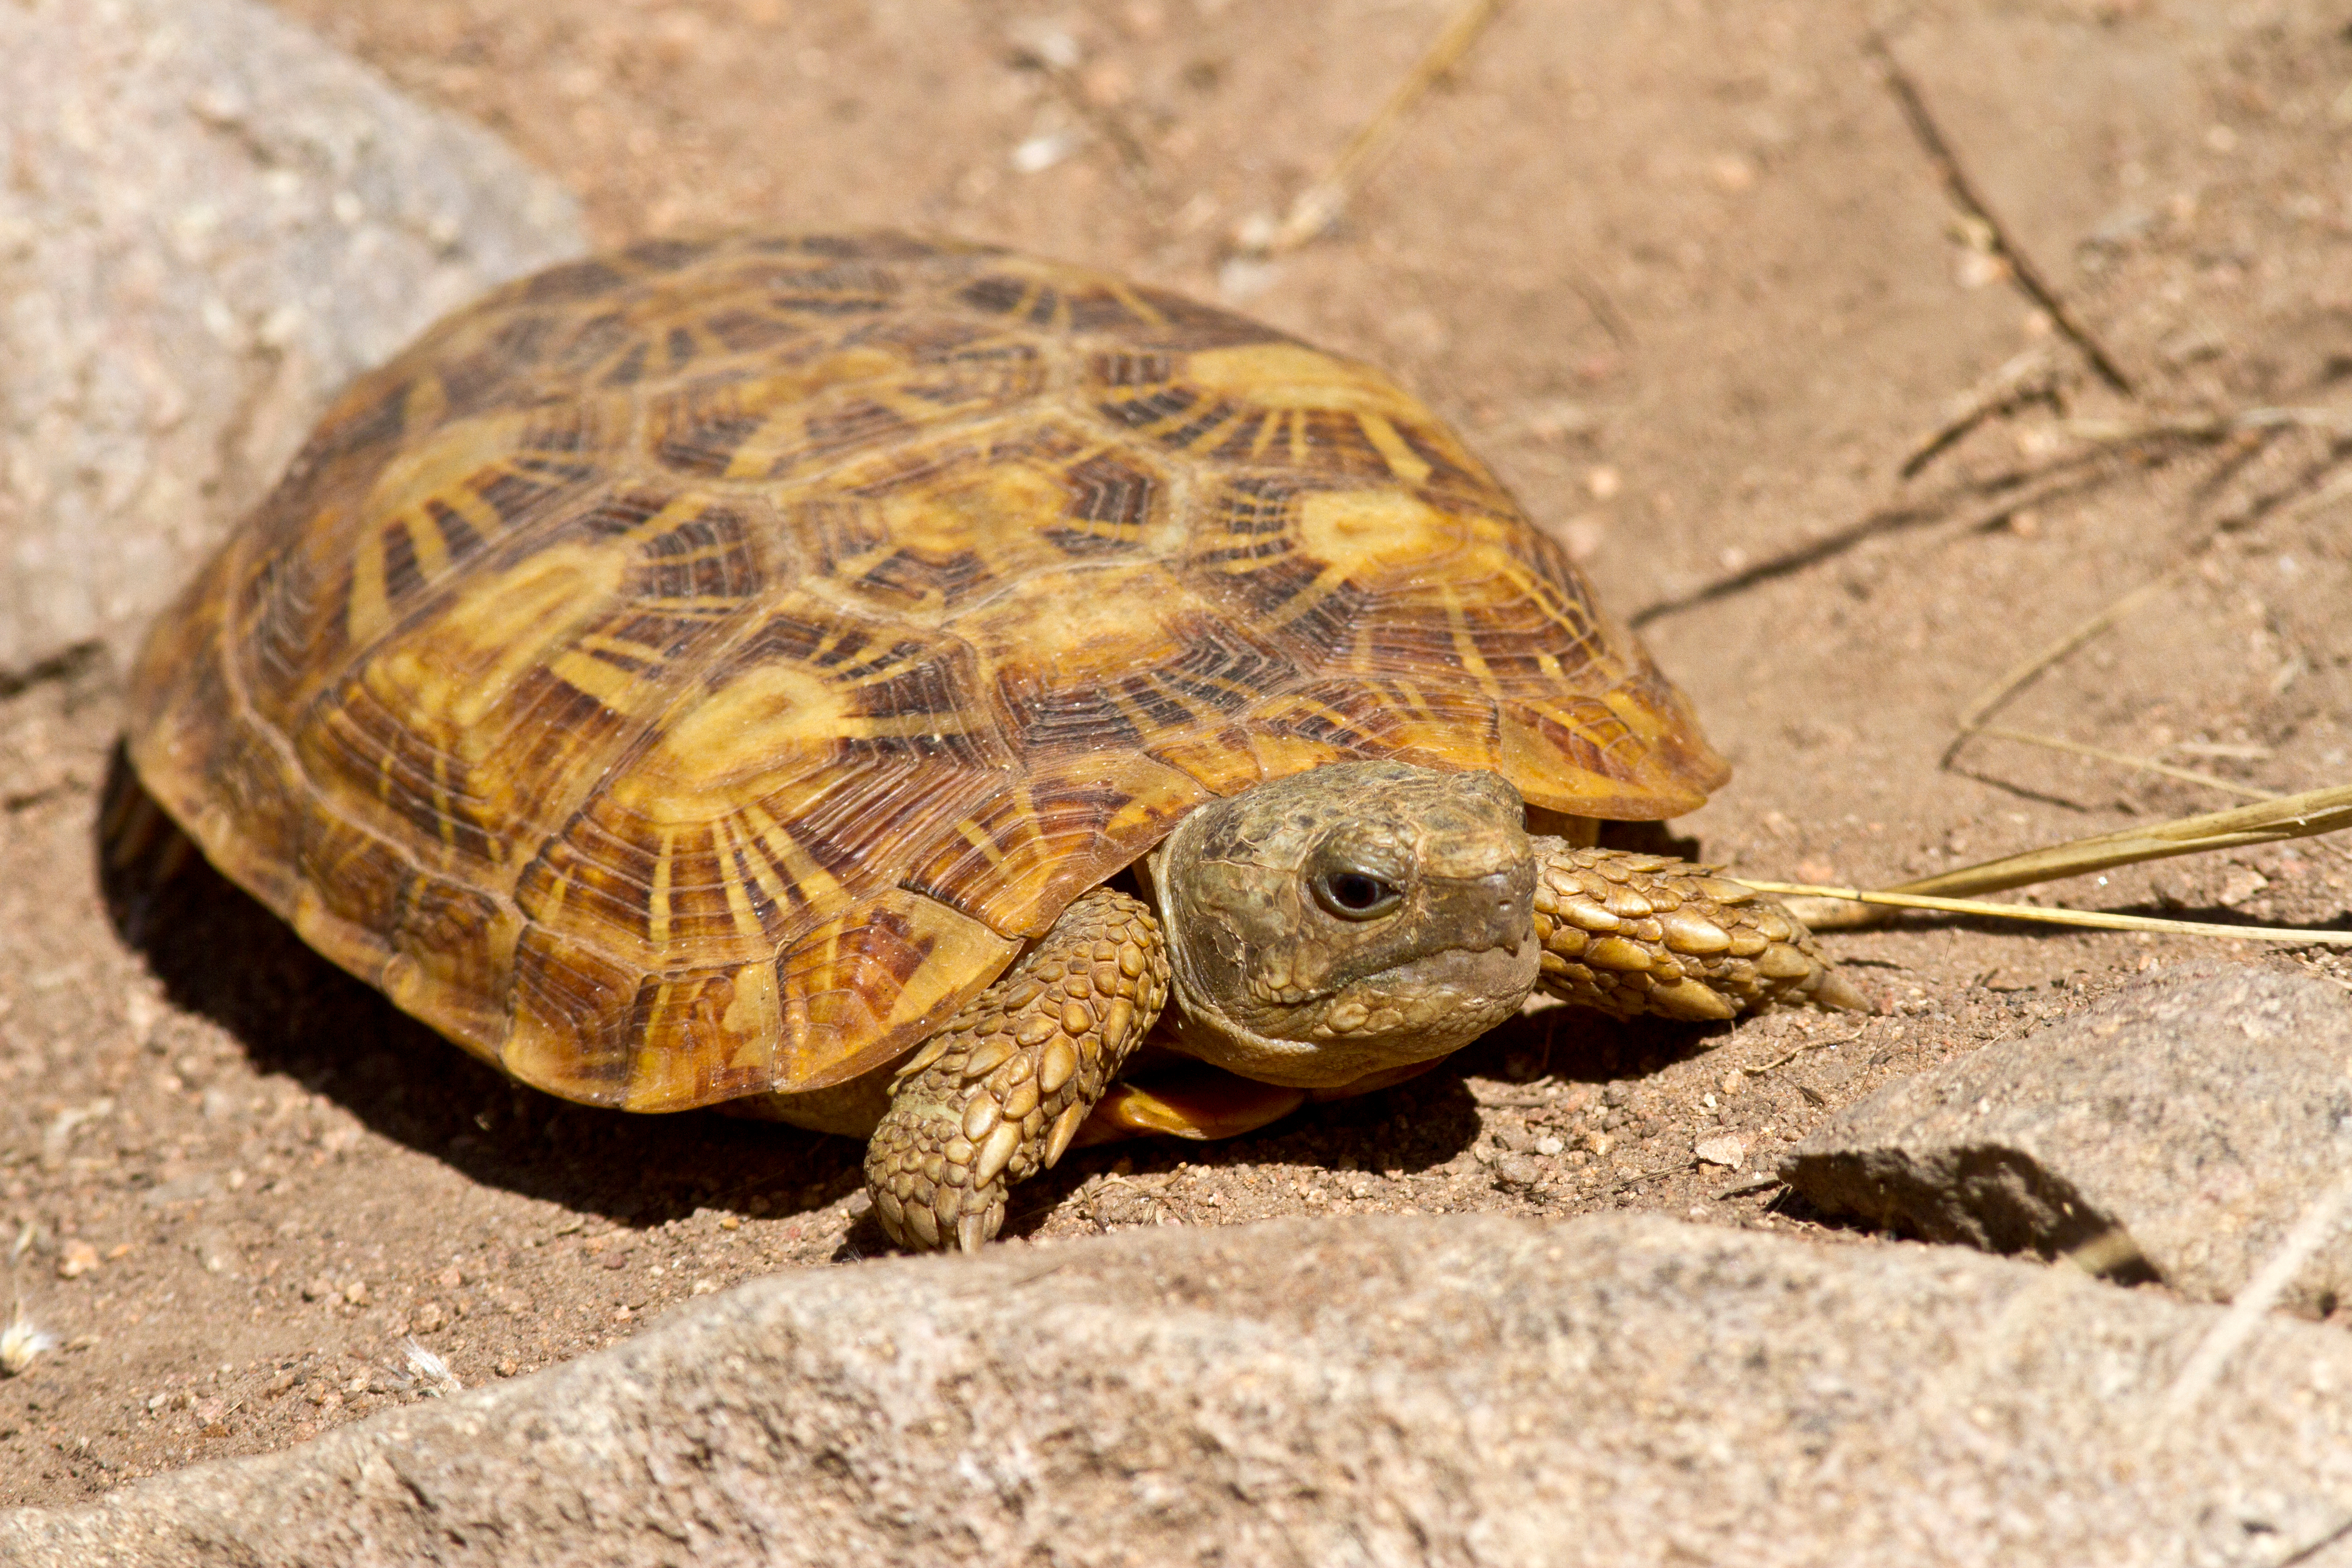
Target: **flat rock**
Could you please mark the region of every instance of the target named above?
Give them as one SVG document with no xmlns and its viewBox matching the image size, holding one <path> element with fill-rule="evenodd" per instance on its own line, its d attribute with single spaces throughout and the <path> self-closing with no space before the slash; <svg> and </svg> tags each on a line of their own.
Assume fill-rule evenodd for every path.
<svg viewBox="0 0 2352 1568">
<path fill-rule="evenodd" d="M 394 351 L 433 319 L 490 286 L 583 248 L 574 202 L 481 131 L 404 99 L 379 78 L 255 0 L 17 0 L 0 7 L 0 676 L 19 675 L 77 645 L 104 641 L 119 655 L 239 512 L 259 496 L 340 384 Z"/>
<path fill-rule="evenodd" d="M 1927 1240 L 1957 1242 L 2004 1253 L 2069 1254 L 2122 1279 L 2158 1279 L 2193 1298 L 2231 1300 L 2286 1243 L 2291 1230 L 2352 1168 L 2352 994 L 2319 978 L 2235 966 L 2143 982 L 2080 1016 L 1895 1083 L 1843 1110 L 1782 1159 L 1780 1176 L 1815 1206 Z M 2352 1226 L 2339 1225 L 2283 1287 L 2282 1304 L 2322 1316 L 2352 1291 Z"/>
<path fill-rule="evenodd" d="M 2286 1318 L 2248 1318 L 1958 1248 L 1840 1246 L 1616 1215 L 1557 1225 L 1496 1217 L 1371 1217 L 1208 1230 L 1150 1228 L 1061 1245 L 782 1274 L 682 1309 L 626 1344 L 519 1380 L 382 1413 L 292 1450 L 133 1483 L 89 1508 L 0 1515 L 0 1558 L 16 1564 L 334 1564 L 1166 1563 L 1378 1564 L 2270 1563 L 2326 1561 L 2352 1519 L 2352 1336 Z"/>
</svg>

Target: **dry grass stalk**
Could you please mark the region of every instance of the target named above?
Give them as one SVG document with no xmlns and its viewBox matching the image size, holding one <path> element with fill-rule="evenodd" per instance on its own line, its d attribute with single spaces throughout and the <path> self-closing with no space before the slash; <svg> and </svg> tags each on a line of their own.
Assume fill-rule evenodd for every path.
<svg viewBox="0 0 2352 1568">
<path fill-rule="evenodd" d="M 436 1396 L 444 1396 L 462 1391 L 464 1386 L 440 1356 L 412 1337 L 404 1342 L 403 1349 L 408 1381 L 425 1394 Z"/>
<path fill-rule="evenodd" d="M 2159 858 L 2304 838 L 2352 827 L 2352 786 L 2341 785 L 2280 797 L 2221 812 L 2200 815 L 2071 841 L 1896 885 L 1885 892 L 1958 898 L 2029 885 Z"/>
<path fill-rule="evenodd" d="M 2014 742 L 2111 763 L 2137 771 L 2148 772 L 2253 800 L 2273 800 L 2280 797 L 2277 792 L 2140 756 L 2110 751 L 2060 738 L 1983 724 L 1970 731 L 1975 735 Z"/>
<path fill-rule="evenodd" d="M 2063 908 L 1992 903 L 1970 900 L 1759 880 L 1741 877 L 1740 881 L 1756 890 L 1778 896 L 1849 901 L 1894 909 L 1915 909 L 2085 928 L 2352 947 L 2352 931 L 2312 930 L 2288 927 L 2225 925 Z M 1811 925 L 1837 929 L 1835 923 L 1813 920 L 1811 910 L 1800 910 Z"/>
<path fill-rule="evenodd" d="M 13 1377 L 22 1374 L 39 1355 L 54 1348 L 58 1342 L 54 1336 L 39 1329 L 27 1319 L 20 1300 L 16 1306 L 13 1317 L 5 1328 L 0 1328 L 0 1377 Z"/>
<path fill-rule="evenodd" d="M 2168 1430 L 2190 1411 L 2219 1377 L 2229 1357 L 2248 1339 L 2300 1270 L 2330 1237 L 2352 1200 L 2352 1173 L 2347 1173 L 2311 1201 L 2273 1253 L 2213 1324 L 2184 1363 L 2167 1391 L 2160 1430 Z"/>
<path fill-rule="evenodd" d="M 2311 429 L 2339 435 L 2352 433 L 2352 410 L 2311 406 L 2270 406 L 2233 411 L 2158 416 L 2144 419 L 2075 417 L 2062 421 L 2059 427 L 2070 436 L 2094 444 L 2111 445 L 2171 438 L 2208 442 L 2252 433 L 2286 429 Z"/>
<path fill-rule="evenodd" d="M 2031 681 L 2185 575 L 2203 554 L 2200 549 L 2156 578 L 2122 595 L 2054 641 L 2011 668 L 1971 701 L 1957 721 L 1958 734 L 1945 755 L 1946 766 L 1968 739 L 1979 731 L 1984 720 Z"/>
<path fill-rule="evenodd" d="M 1897 471 L 1906 481 L 1916 477 L 1936 458 L 1989 420 L 2008 416 L 2037 403 L 2061 414 L 2068 377 L 2047 345 L 2034 345 L 2000 367 L 1951 404 L 1944 423 L 1917 441 Z"/>
<path fill-rule="evenodd" d="M 56 1347 L 55 1336 L 38 1328 L 26 1316 L 20 1289 L 16 1293 L 11 1320 L 0 1331 L 0 1377 L 13 1378 L 25 1373 L 37 1356 Z M 11 1281 L 37 1237 L 37 1227 L 28 1223 L 22 1224 L 6 1259 Z"/>
<path fill-rule="evenodd" d="M 1997 891 L 2160 858 L 2315 837 L 2352 826 L 2352 786 L 2334 786 L 2234 808 L 2082 838 L 1871 891 L 1740 879 L 1759 890 L 1792 899 L 1792 910 L 1817 931 L 1856 929 L 1883 922 L 1900 909 L 1924 909 L 2078 926 L 2247 939 L 2352 945 L 2352 932 L 2315 931 L 2295 928 L 2221 925 L 2092 911 L 1976 902 L 1966 895 Z"/>
<path fill-rule="evenodd" d="M 1307 244 L 1330 227 L 1398 140 L 1407 116 L 1423 97 L 1457 64 L 1502 9 L 1504 0 L 1466 0 L 1370 121 L 1361 127 L 1327 173 L 1301 191 L 1269 234 L 1253 243 L 1245 238 L 1242 249 L 1262 257 L 1280 256 Z"/>
</svg>

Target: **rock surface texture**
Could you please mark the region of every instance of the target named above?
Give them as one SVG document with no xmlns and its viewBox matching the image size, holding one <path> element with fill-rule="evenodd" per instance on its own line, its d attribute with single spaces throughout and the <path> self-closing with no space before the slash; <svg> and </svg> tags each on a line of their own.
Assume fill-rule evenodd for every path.
<svg viewBox="0 0 2352 1568">
<path fill-rule="evenodd" d="M 2298 1246 L 2311 1254 L 2279 1287 L 2282 1305 L 2323 1316 L 2352 1291 L 2352 1226 L 2326 1223 L 2352 1171 L 2352 994 L 2325 980 L 2247 967 L 2140 984 L 2085 1015 L 1895 1083 L 1842 1112 L 1781 1161 L 1782 1178 L 1816 1206 L 1929 1240 L 1958 1242 L 2000 1252 L 2071 1253 L 2119 1279 L 2157 1279 L 2194 1298 L 2231 1300 L 2285 1247 L 2299 1223 L 2318 1230 Z"/>
<path fill-rule="evenodd" d="M 1566 1225 L 1485 1217 L 1299 1222 L 1214 1231 L 1150 1229 L 1062 1246 L 777 1276 L 686 1310 L 629 1343 L 520 1381 L 372 1417 L 291 1452 L 197 1468 L 123 1489 L 92 1508 L 0 1516 L 0 1558 L 21 1564 L 929 1563 L 2130 1563 L 2321 1562 L 2352 1532 L 2352 1338 L 2287 1319 L 2247 1321 L 2041 1268 L 1945 1248 L 1835 1247 L 1643 1218 L 1593 1217 Z"/>
<path fill-rule="evenodd" d="M 403 98 L 374 75 L 253 0 L 19 0 L 0 11 L 0 677 L 19 677 L 78 645 L 104 640 L 119 654 L 231 521 L 265 488 L 336 388 L 445 311 L 493 284 L 583 248 L 574 202 L 483 132 Z"/>
</svg>

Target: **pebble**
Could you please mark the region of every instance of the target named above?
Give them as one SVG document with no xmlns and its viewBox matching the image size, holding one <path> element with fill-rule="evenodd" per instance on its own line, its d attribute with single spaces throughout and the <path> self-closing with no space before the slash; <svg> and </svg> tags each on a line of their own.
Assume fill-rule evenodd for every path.
<svg viewBox="0 0 2352 1568">
<path fill-rule="evenodd" d="M 1746 1145 L 1740 1138 L 1727 1132 L 1698 1141 L 1694 1149 L 1695 1155 L 1701 1162 L 1737 1170 L 1746 1156 Z"/>
</svg>

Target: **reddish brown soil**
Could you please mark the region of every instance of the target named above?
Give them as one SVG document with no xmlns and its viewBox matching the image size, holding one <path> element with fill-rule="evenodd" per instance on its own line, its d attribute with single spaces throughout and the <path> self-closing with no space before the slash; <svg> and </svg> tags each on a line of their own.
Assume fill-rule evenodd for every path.
<svg viewBox="0 0 2352 1568">
<path fill-rule="evenodd" d="M 1882 881 L 2236 797 L 2118 764 L 1980 738 L 1941 766 L 1960 709 L 2008 667 L 2142 583 L 2193 564 L 2015 698 L 2000 722 L 2284 792 L 2352 777 L 2352 440 L 2306 427 L 2092 448 L 2038 405 L 1997 416 L 1907 479 L 1898 468 L 1959 394 L 2037 345 L 2071 374 L 2074 415 L 2139 422 L 2189 409 L 2352 405 L 2352 52 L 2336 6 L 2072 0 L 1921 8 L 1893 48 L 2004 227 L 2134 384 L 2105 386 L 1964 223 L 1869 50 L 1864 5 L 1516 0 L 1328 237 L 1266 268 L 1228 263 L 1235 226 L 1280 207 L 1337 153 L 1444 19 L 1443 0 L 1096 0 L 1055 7 L 938 1 L 287 0 L 287 7 L 423 97 L 490 123 L 582 195 L 601 239 L 731 226 L 939 227 L 1122 268 L 1249 308 L 1309 338 L 1393 366 L 1461 426 L 1651 641 L 1740 771 L 1728 791 L 1674 831 L 1758 874 Z M 1 700 L 0 1193 L 25 1315 L 65 1342 L 0 1388 L 0 1496 L 67 1502 L 188 1460 L 268 1449 L 424 1392 L 403 1363 L 412 1335 L 470 1384 L 613 1342 L 677 1300 L 773 1268 L 838 1266 L 879 1245 L 856 1206 L 854 1145 L 704 1113 L 656 1121 L 573 1109 L 512 1087 L 398 1016 L 209 875 L 102 886 L 92 826 L 121 710 L 110 671 L 56 670 Z M 1711 1032 L 1537 1015 L 1417 1083 L 1222 1145 L 1088 1152 L 1024 1193 L 1013 1230 L 1033 1246 L 1099 1228 L 1367 1210 L 1573 1212 L 1626 1205 L 1833 1237 L 1756 1179 L 1782 1148 L 1875 1084 L 2076 1009 L 2136 971 L 2212 953 L 2352 975 L 2315 950 L 2115 935 L 2025 934 L 1963 922 L 1830 939 L 1882 1011 L 1867 1018 L 1776 1016 Z M 2346 924 L 2352 858 L 2309 846 L 2137 869 L 2048 896 L 2120 908 Z M 1692 1155 L 1723 1131 L 1746 1145 L 1738 1173 Z M 1076 128 L 1064 158 L 1024 174 L 1015 154 Z"/>
</svg>

